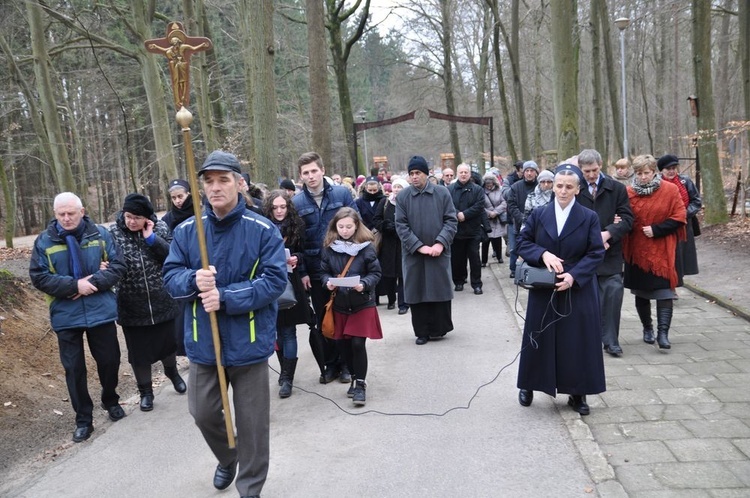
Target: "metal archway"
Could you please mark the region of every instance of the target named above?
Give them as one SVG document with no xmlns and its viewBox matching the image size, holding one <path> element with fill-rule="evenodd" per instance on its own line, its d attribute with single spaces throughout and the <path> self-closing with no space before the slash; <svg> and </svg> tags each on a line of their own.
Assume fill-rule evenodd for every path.
<svg viewBox="0 0 750 498">
<path fill-rule="evenodd" d="M 492 163 L 494 156 L 494 126 L 492 117 L 477 117 L 450 115 L 427 109 L 429 118 L 453 122 L 472 124 L 477 124 L 485 126 L 489 126 L 490 144 L 490 162 Z M 381 127 L 388 126 L 415 119 L 417 109 L 406 114 L 385 120 L 358 123 L 354 122 L 354 135 L 353 139 L 355 150 L 358 150 L 357 136 L 358 132 Z M 358 176 L 359 168 L 359 154 L 355 154 L 354 177 Z"/>
</svg>

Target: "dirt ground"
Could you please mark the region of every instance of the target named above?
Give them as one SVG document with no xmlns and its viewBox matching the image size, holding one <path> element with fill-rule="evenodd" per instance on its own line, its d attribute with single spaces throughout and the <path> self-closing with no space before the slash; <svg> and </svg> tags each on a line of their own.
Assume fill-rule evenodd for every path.
<svg viewBox="0 0 750 498">
<path fill-rule="evenodd" d="M 28 275 L 29 248 L 13 249 L 0 248 L 0 404 L 0 481 L 45 465 L 74 447 L 71 438 L 75 425 L 74 414 L 68 396 L 63 369 L 60 362 L 56 337 L 49 324 L 48 311 L 44 295 L 31 285 Z M 134 409 L 138 399 L 136 386 L 127 361 L 127 351 L 121 331 L 120 334 L 122 359 L 118 390 L 126 414 Z M 87 362 L 90 393 L 95 405 L 94 416 L 95 434 L 105 431 L 110 422 L 105 411 L 99 407 L 100 388 L 94 362 L 87 350 Z M 154 385 L 157 391 L 166 380 L 157 363 L 154 368 Z M 187 365 L 186 360 L 180 359 L 180 365 Z"/>
<path fill-rule="evenodd" d="M 0 404 L 0 425 L 2 432 L 0 439 L 0 481 L 42 467 L 67 452 L 75 451 L 75 445 L 70 441 L 74 425 L 74 416 L 69 401 L 55 336 L 49 326 L 47 307 L 43 295 L 31 286 L 28 275 L 29 248 L 9 249 L 0 246 Z M 703 228 L 703 233 L 698 240 L 699 256 L 700 261 L 721 261 L 727 258 L 750 260 L 750 221 L 735 219 L 727 225 Z M 137 391 L 127 361 L 125 344 L 120 333 L 122 356 L 119 391 L 124 408 L 128 413 L 137 407 Z M 92 360 L 88 358 L 90 391 L 97 407 L 100 391 Z M 104 410 L 96 408 L 94 423 L 98 434 L 110 424 Z M 157 388 L 165 379 L 155 367 L 155 384 Z M 750 282 L 750 271 L 741 280 Z M 186 360 L 181 359 L 182 365 L 186 366 Z"/>
</svg>

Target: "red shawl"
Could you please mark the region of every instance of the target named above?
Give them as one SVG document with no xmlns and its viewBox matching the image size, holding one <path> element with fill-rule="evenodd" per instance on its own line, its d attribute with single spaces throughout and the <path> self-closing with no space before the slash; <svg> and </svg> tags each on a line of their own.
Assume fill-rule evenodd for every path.
<svg viewBox="0 0 750 498">
<path fill-rule="evenodd" d="M 660 186 L 653 194 L 641 196 L 637 195 L 631 186 L 627 187 L 629 200 L 635 217 L 632 230 L 623 240 L 623 254 L 626 262 L 654 275 L 669 280 L 671 288 L 675 289 L 678 279 L 675 264 L 675 258 L 677 242 L 686 239 L 686 210 L 676 186 L 668 182 L 662 181 Z M 648 238 L 643 233 L 643 227 L 662 223 L 668 219 L 675 220 L 683 224 L 678 230 L 664 237 L 656 238 Z"/>
</svg>

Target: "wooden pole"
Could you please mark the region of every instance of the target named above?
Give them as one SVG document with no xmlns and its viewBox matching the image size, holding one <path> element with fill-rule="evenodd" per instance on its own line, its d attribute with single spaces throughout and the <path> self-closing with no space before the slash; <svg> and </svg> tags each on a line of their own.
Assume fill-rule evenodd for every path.
<svg viewBox="0 0 750 498">
<path fill-rule="evenodd" d="M 199 191 L 195 166 L 190 126 L 193 121 L 193 115 L 185 106 L 189 104 L 189 61 L 191 52 L 206 50 L 211 47 L 211 41 L 207 38 L 193 38 L 186 35 L 181 23 L 172 22 L 168 25 L 166 38 L 145 41 L 145 47 L 150 52 L 164 54 L 168 59 L 175 105 L 179 109 L 176 114 L 176 121 L 182 130 L 185 151 L 188 180 L 191 192 L 197 195 Z M 220 334 L 215 312 L 210 312 L 209 317 L 216 359 L 216 363 L 229 447 L 236 448 L 234 429 L 229 401 L 226 373 L 222 364 Z M 201 260 L 202 269 L 208 270 L 210 266 L 202 218 L 202 203 L 197 199 L 193 203 L 196 231 Z"/>
</svg>

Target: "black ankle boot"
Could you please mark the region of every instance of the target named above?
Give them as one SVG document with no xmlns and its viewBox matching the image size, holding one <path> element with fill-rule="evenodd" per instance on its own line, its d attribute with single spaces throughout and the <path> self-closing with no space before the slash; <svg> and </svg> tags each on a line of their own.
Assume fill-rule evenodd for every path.
<svg viewBox="0 0 750 498">
<path fill-rule="evenodd" d="M 141 397 L 140 402 L 140 411 L 149 411 L 153 410 L 153 403 L 154 397 L 152 388 L 152 384 L 139 384 L 138 389 Z"/>
<path fill-rule="evenodd" d="M 279 392 L 279 396 L 282 398 L 286 398 L 290 397 L 292 393 L 293 381 L 296 369 L 298 358 L 289 359 L 284 357 L 282 365 L 281 377 L 281 386 Z"/>
<path fill-rule="evenodd" d="M 176 367 L 165 367 L 165 376 L 170 379 L 176 392 L 180 394 L 184 394 L 186 392 L 187 388 L 186 384 L 184 380 L 180 375 Z"/>
<path fill-rule="evenodd" d="M 650 344 L 654 344 L 655 341 L 654 336 L 653 324 L 651 316 L 651 309 L 650 302 L 647 301 L 645 305 L 641 306 L 636 303 L 636 309 L 641 322 L 643 326 L 643 342 Z"/>
<path fill-rule="evenodd" d="M 657 307 L 657 336 L 656 340 L 660 349 L 671 349 L 671 345 L 668 339 L 669 329 L 670 329 L 673 312 L 673 308 L 661 307 Z"/>
</svg>

